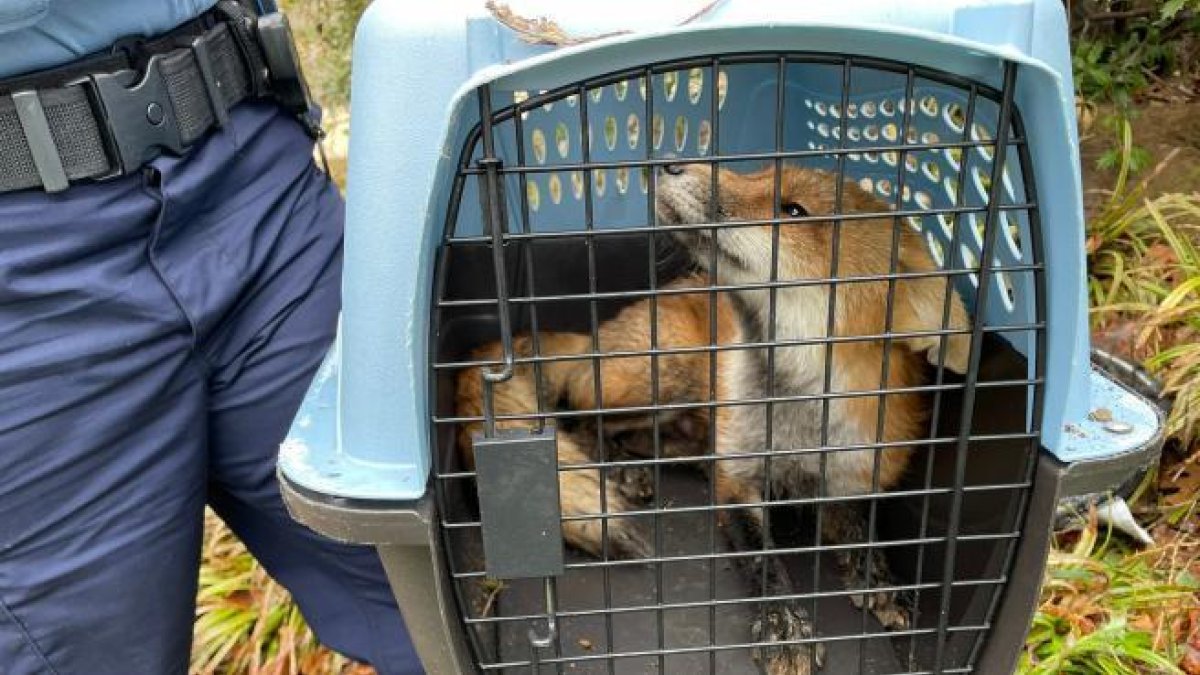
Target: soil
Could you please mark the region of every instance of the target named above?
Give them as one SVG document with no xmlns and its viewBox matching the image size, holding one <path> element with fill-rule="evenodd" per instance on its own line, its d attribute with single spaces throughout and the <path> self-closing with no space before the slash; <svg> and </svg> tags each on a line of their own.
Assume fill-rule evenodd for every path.
<svg viewBox="0 0 1200 675">
<path fill-rule="evenodd" d="M 1200 191 L 1200 83 L 1193 79 L 1176 79 L 1156 86 L 1142 98 L 1132 119 L 1134 144 L 1150 151 L 1152 164 L 1140 175 L 1150 174 L 1156 165 L 1177 150 L 1173 160 L 1149 183 L 1147 196 L 1151 198 L 1164 193 Z M 1081 152 L 1085 201 L 1089 214 L 1101 200 L 1097 192 L 1109 189 L 1116 183 L 1117 171 L 1098 168 L 1097 163 L 1101 156 L 1114 145 L 1117 136 L 1101 122 L 1112 110 L 1099 107 L 1092 115 L 1084 115 L 1080 122 Z"/>
</svg>

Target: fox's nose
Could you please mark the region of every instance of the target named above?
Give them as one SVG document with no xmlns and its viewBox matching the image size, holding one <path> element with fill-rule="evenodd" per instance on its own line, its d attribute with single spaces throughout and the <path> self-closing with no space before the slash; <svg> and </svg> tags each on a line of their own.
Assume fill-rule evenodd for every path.
<svg viewBox="0 0 1200 675">
<path fill-rule="evenodd" d="M 670 175 L 681 175 L 684 173 L 684 169 L 682 165 L 676 164 L 668 164 L 663 166 L 662 167 L 662 171 Z"/>
</svg>

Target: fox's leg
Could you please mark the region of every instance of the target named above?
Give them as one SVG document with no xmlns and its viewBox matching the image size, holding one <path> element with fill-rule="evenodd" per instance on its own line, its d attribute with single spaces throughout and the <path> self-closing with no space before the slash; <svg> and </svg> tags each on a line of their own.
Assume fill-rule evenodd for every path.
<svg viewBox="0 0 1200 675">
<path fill-rule="evenodd" d="M 631 510 L 634 504 L 623 492 L 621 482 L 613 477 L 607 477 L 602 491 L 599 469 L 572 469 L 570 465 L 579 465 L 593 461 L 592 455 L 585 450 L 576 434 L 558 434 L 558 448 L 560 496 L 563 517 L 591 515 L 598 517 L 583 519 L 566 519 L 563 523 L 564 537 L 569 544 L 597 557 L 604 555 L 603 544 L 606 528 L 611 558 L 644 558 L 653 556 L 653 546 L 644 530 L 631 518 L 599 517 Z"/>
<path fill-rule="evenodd" d="M 852 590 L 870 588 L 868 594 L 859 593 L 849 596 L 855 606 L 861 608 L 865 605 L 885 628 L 899 630 L 908 629 L 910 620 L 909 611 L 901 603 L 896 591 L 889 589 L 893 582 L 886 558 L 882 550 L 877 547 L 844 549 L 836 554 L 846 588 Z M 859 503 L 828 503 L 824 508 L 822 522 L 822 540 L 824 544 L 840 545 L 851 544 L 866 545 L 867 539 L 868 521 Z"/>
<path fill-rule="evenodd" d="M 759 406 L 717 407 L 715 418 L 715 430 L 718 459 L 714 468 L 717 502 L 724 506 L 764 503 L 763 480 L 764 463 L 761 458 L 735 459 L 739 452 L 760 451 L 764 448 L 765 410 Z M 802 603 L 794 599 L 766 600 L 752 624 L 752 639 L 760 643 L 788 643 L 756 649 L 755 657 L 769 675 L 807 675 L 822 665 L 824 650 L 821 644 L 795 642 L 813 637 L 813 630 Z M 775 548 L 770 531 L 765 527 L 764 506 L 742 506 L 721 511 L 722 531 L 733 552 L 770 551 Z M 796 592 L 781 554 L 770 554 L 753 556 L 736 556 L 735 561 L 751 595 L 763 594 L 767 598 L 792 595 Z M 752 391 L 742 391 L 745 377 L 753 377 L 752 355 L 738 351 L 721 358 L 721 377 L 718 381 L 718 398 L 723 401 L 749 399 Z"/>
</svg>

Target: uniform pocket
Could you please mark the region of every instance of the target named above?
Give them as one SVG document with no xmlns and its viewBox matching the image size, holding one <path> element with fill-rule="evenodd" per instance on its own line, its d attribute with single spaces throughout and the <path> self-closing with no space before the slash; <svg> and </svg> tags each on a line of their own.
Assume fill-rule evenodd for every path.
<svg viewBox="0 0 1200 675">
<path fill-rule="evenodd" d="M 3 0 L 0 4 L 0 35 L 29 27 L 39 22 L 47 15 L 49 8 L 49 0 Z"/>
</svg>

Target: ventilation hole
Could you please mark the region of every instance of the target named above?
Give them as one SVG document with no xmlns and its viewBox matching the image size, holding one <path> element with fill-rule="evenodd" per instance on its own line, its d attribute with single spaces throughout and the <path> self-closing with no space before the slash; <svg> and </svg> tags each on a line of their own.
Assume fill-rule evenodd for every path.
<svg viewBox="0 0 1200 675">
<path fill-rule="evenodd" d="M 898 127 L 893 123 L 888 123 L 882 127 L 882 134 L 885 140 L 891 142 L 895 142 L 898 138 Z"/>
<path fill-rule="evenodd" d="M 627 192 L 629 185 L 629 171 L 627 167 L 620 167 L 615 170 L 615 183 L 618 193 L 623 194 Z"/>
<path fill-rule="evenodd" d="M 945 213 L 939 213 L 937 216 L 937 220 L 947 239 L 949 240 L 953 239 L 954 227 L 954 219 L 953 215 Z"/>
<path fill-rule="evenodd" d="M 555 139 L 556 149 L 560 157 L 565 159 L 568 156 L 570 148 L 569 137 L 569 131 L 567 125 L 563 122 L 559 122 L 555 128 Z"/>
<path fill-rule="evenodd" d="M 812 120 L 808 120 L 806 123 L 807 128 L 810 130 L 815 130 L 815 124 Z"/>
<path fill-rule="evenodd" d="M 952 168 L 956 171 L 960 170 L 962 157 L 962 148 L 948 148 L 945 152 L 947 158 Z"/>
<path fill-rule="evenodd" d="M 706 119 L 700 122 L 697 132 L 697 149 L 700 155 L 705 155 L 708 153 L 711 141 L 712 131 L 710 122 Z"/>
<path fill-rule="evenodd" d="M 916 173 L 918 169 L 918 161 L 916 157 L 912 154 L 906 154 L 905 159 L 906 170 L 910 173 Z"/>
<path fill-rule="evenodd" d="M 880 134 L 878 126 L 874 124 L 871 124 L 864 127 L 863 132 L 864 138 L 869 142 L 874 142 L 878 140 Z"/>
<path fill-rule="evenodd" d="M 852 119 L 857 118 L 859 113 L 859 108 L 857 104 L 853 103 L 849 103 L 846 108 L 847 116 Z"/>
<path fill-rule="evenodd" d="M 679 76 L 677 72 L 673 71 L 662 74 L 662 86 L 665 99 L 669 102 L 674 100 L 678 90 L 678 82 Z"/>
<path fill-rule="evenodd" d="M 834 139 L 841 139 L 841 131 L 840 127 L 835 126 L 831 128 L 831 133 Z"/>
<path fill-rule="evenodd" d="M 662 144 L 665 128 L 665 123 L 662 115 L 656 113 L 652 120 L 652 133 L 653 148 L 656 150 L 660 148 Z"/>
<path fill-rule="evenodd" d="M 640 167 L 639 178 L 640 189 L 643 194 L 647 194 L 649 190 L 650 175 L 650 171 L 648 167 L 642 166 L 644 167 Z"/>
<path fill-rule="evenodd" d="M 895 105 L 891 100 L 885 100 L 880 102 L 879 111 L 885 116 L 890 117 L 894 116 L 896 110 Z"/>
<path fill-rule="evenodd" d="M 614 150 L 616 146 L 618 137 L 618 125 L 615 117 L 609 115 L 604 119 L 603 133 L 606 148 L 610 151 Z"/>
<path fill-rule="evenodd" d="M 597 196 L 603 196 L 606 190 L 607 176 L 606 170 L 602 169 L 598 169 L 593 172 L 593 184 L 594 190 Z"/>
<path fill-rule="evenodd" d="M 884 162 L 888 165 L 892 167 L 896 167 L 898 160 L 898 155 L 893 151 L 883 152 L 882 158 Z"/>
<path fill-rule="evenodd" d="M 815 149 L 816 149 L 816 145 L 814 142 L 810 141 L 806 144 L 810 150 Z"/>
<path fill-rule="evenodd" d="M 540 191 L 535 180 L 531 178 L 527 180 L 527 199 L 530 209 L 536 212 L 540 206 Z"/>
<path fill-rule="evenodd" d="M 589 93 L 590 97 L 593 103 L 598 103 L 601 101 L 603 94 L 603 88 L 594 88 Z"/>
<path fill-rule="evenodd" d="M 624 101 L 628 94 L 629 85 L 628 80 L 624 80 L 618 82 L 613 85 L 614 95 L 617 101 Z"/>
<path fill-rule="evenodd" d="M 869 177 L 862 177 L 858 182 L 859 187 L 865 192 L 870 193 L 873 191 L 874 185 L 873 180 Z"/>
<path fill-rule="evenodd" d="M 553 100 L 548 102 L 544 103 L 541 108 L 543 112 L 549 113 L 553 110 L 554 104 Z M 544 89 L 543 91 L 539 92 L 539 96 L 545 93 Z"/>
<path fill-rule="evenodd" d="M 932 208 L 932 198 L 929 193 L 922 190 L 915 191 L 914 198 L 918 207 L 924 210 L 928 210 Z"/>
<path fill-rule="evenodd" d="M 953 181 L 947 177 L 943 183 L 944 189 L 951 205 L 958 205 L 958 195 L 957 188 Z"/>
<path fill-rule="evenodd" d="M 997 284 L 1001 293 L 1001 299 L 1004 304 L 1006 309 L 1010 311 L 1015 307 L 1016 295 L 1014 287 L 1008 274 L 1004 272 L 995 272 Z"/>
<path fill-rule="evenodd" d="M 848 159 L 855 162 L 860 161 L 861 157 L 861 154 L 856 152 L 851 152 L 847 154 Z"/>
<path fill-rule="evenodd" d="M 561 179 L 558 174 L 552 174 L 548 181 L 548 191 L 551 202 L 556 205 L 561 203 L 563 194 L 562 193 L 562 184 Z"/>
<path fill-rule="evenodd" d="M 878 163 L 879 159 L 879 154 L 876 152 L 866 152 L 863 156 L 866 161 L 873 164 Z"/>
<path fill-rule="evenodd" d="M 640 119 L 636 113 L 630 113 L 627 119 L 626 129 L 627 135 L 627 142 L 630 150 L 635 150 L 639 144 L 640 136 Z"/>
<path fill-rule="evenodd" d="M 544 164 L 547 156 L 547 146 L 544 132 L 540 129 L 534 129 L 531 135 L 531 144 L 532 150 L 535 160 L 538 164 Z"/>
<path fill-rule="evenodd" d="M 824 122 L 822 122 L 817 125 L 817 131 L 822 137 L 827 138 L 830 136 L 829 126 Z"/>
<path fill-rule="evenodd" d="M 841 115 L 841 111 L 840 107 L 836 104 L 831 104 L 829 107 L 829 112 L 832 117 L 840 119 Z"/>
<path fill-rule="evenodd" d="M 979 217 L 975 214 L 969 214 L 968 219 L 971 229 L 973 239 L 978 246 L 982 248 L 985 232 L 985 223 L 984 219 Z"/>
<path fill-rule="evenodd" d="M 691 68 L 688 73 L 688 81 L 687 85 L 688 97 L 689 102 L 694 105 L 698 103 L 702 95 L 704 82 L 704 77 L 703 70 L 699 68 Z"/>
<path fill-rule="evenodd" d="M 921 225 L 921 221 L 918 217 L 914 216 L 909 216 L 904 218 L 904 222 L 908 227 L 917 232 L 920 232 L 922 228 Z"/>
<path fill-rule="evenodd" d="M 529 99 L 529 92 L 524 90 L 517 90 L 513 92 L 513 100 L 514 104 L 519 104 Z"/>
<path fill-rule="evenodd" d="M 940 138 L 938 134 L 934 132 L 930 131 L 931 132 L 925 132 L 921 137 L 921 142 L 926 145 L 936 144 L 940 142 Z"/>
<path fill-rule="evenodd" d="M 876 188 L 879 195 L 886 197 L 890 197 L 892 193 L 892 184 L 890 180 L 886 179 L 879 179 L 876 184 Z"/>
<path fill-rule="evenodd" d="M 979 266 L 979 262 L 978 258 L 970 248 L 965 243 L 960 246 L 960 251 L 965 269 L 972 270 L 978 270 Z M 974 279 L 975 274 L 971 274 L 973 278 L 972 283 L 977 285 L 977 280 Z"/>
<path fill-rule="evenodd" d="M 805 98 L 804 101 L 805 108 L 812 109 L 814 105 L 812 99 L 810 98 Z"/>
<path fill-rule="evenodd" d="M 944 111 L 944 120 L 948 127 L 956 133 L 960 133 L 964 130 L 966 119 L 965 113 L 962 107 L 956 103 L 946 104 Z"/>
<path fill-rule="evenodd" d="M 674 128 L 674 134 L 675 148 L 677 152 L 682 152 L 685 146 L 688 132 L 688 124 L 687 119 L 683 116 L 678 116 L 675 121 Z"/>
<path fill-rule="evenodd" d="M 878 110 L 877 105 L 873 102 L 864 102 L 860 108 L 862 116 L 866 118 L 875 118 Z"/>
<path fill-rule="evenodd" d="M 639 94 L 643 101 L 646 100 L 647 94 L 646 80 L 645 77 L 641 77 L 637 78 Z"/>
<path fill-rule="evenodd" d="M 977 123 L 973 123 L 971 136 L 973 140 L 987 143 L 993 140 L 990 133 L 987 128 Z M 992 147 L 984 146 L 980 146 L 976 148 L 986 161 L 991 161 L 994 152 Z"/>
<path fill-rule="evenodd" d="M 578 95 L 574 94 L 570 94 L 572 95 L 567 96 L 565 100 L 568 106 L 573 108 L 577 106 L 578 102 Z"/>
<path fill-rule="evenodd" d="M 726 100 L 728 89 L 728 80 L 727 73 L 722 69 L 718 74 L 717 90 L 718 96 L 718 109 L 723 109 Z"/>
<path fill-rule="evenodd" d="M 575 199 L 579 200 L 583 198 L 585 183 L 582 172 L 579 171 L 575 171 L 571 173 L 572 192 Z"/>
<path fill-rule="evenodd" d="M 1017 259 L 1021 259 L 1023 254 L 1021 243 L 1021 233 L 1018 219 L 1014 217 L 1011 213 L 1005 212 L 1002 216 L 1005 226 L 1005 233 L 1008 244 L 1012 252 Z"/>
<path fill-rule="evenodd" d="M 935 161 L 926 161 L 923 165 L 923 172 L 928 180 L 935 184 L 940 182 L 941 176 L 940 166 Z"/>
<path fill-rule="evenodd" d="M 817 114 L 823 117 L 827 115 L 827 108 L 824 102 L 817 102 L 815 105 L 815 110 Z"/>
<path fill-rule="evenodd" d="M 918 133 L 916 127 L 910 126 L 907 131 L 906 136 L 906 143 L 911 145 L 915 145 L 918 141 Z"/>
<path fill-rule="evenodd" d="M 980 197 L 986 205 L 989 201 L 991 192 L 992 182 L 991 177 L 980 167 L 974 167 L 972 171 L 974 183 Z"/>
<path fill-rule="evenodd" d="M 857 127 L 849 127 L 847 130 L 847 138 L 852 141 L 857 142 L 861 139 L 861 133 Z"/>
<path fill-rule="evenodd" d="M 927 243 L 931 254 L 936 264 L 940 267 L 945 267 L 945 257 L 944 248 L 940 240 L 930 232 L 926 232 L 926 237 Z"/>
<path fill-rule="evenodd" d="M 903 202 L 907 203 L 911 201 L 912 197 L 912 192 L 909 186 L 905 185 L 902 190 L 902 198 Z"/>
<path fill-rule="evenodd" d="M 935 96 L 929 95 L 920 100 L 920 110 L 930 117 L 936 117 L 939 111 L 939 104 Z"/>
</svg>

